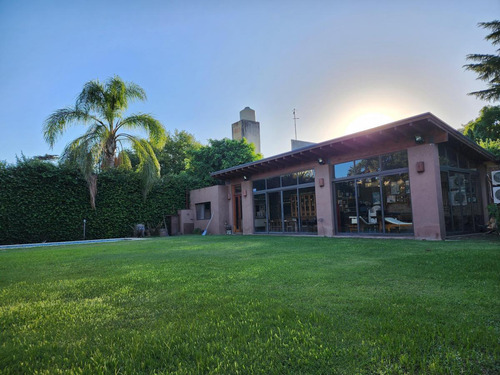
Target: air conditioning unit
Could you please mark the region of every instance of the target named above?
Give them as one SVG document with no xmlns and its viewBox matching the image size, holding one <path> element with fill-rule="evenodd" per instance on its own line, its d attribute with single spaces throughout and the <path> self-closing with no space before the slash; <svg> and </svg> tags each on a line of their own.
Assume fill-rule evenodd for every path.
<svg viewBox="0 0 500 375">
<path fill-rule="evenodd" d="M 465 181 L 463 176 L 459 175 L 455 176 L 452 176 L 449 178 L 450 190 L 454 190 L 458 189 L 463 186 Z"/>
<path fill-rule="evenodd" d="M 494 203 L 499 204 L 500 204 L 500 186 L 496 186 L 498 187 L 493 187 L 493 195 Z"/>
<path fill-rule="evenodd" d="M 496 170 L 498 171 L 492 171 L 491 173 L 492 177 L 492 181 L 493 185 L 500 185 L 500 170 Z"/>
<path fill-rule="evenodd" d="M 463 206 L 467 205 L 467 198 L 465 193 L 460 191 L 452 191 L 451 193 L 451 197 L 452 205 L 455 206 Z"/>
</svg>

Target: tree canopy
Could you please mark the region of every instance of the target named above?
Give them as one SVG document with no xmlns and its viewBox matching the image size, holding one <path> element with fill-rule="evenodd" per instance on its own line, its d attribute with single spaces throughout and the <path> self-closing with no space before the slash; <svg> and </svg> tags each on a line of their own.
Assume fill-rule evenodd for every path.
<svg viewBox="0 0 500 375">
<path fill-rule="evenodd" d="M 210 173 L 227 168 L 261 159 L 263 155 L 255 153 L 255 145 L 247 143 L 246 139 L 238 140 L 232 140 L 225 138 L 221 140 L 209 139 L 209 145 L 200 147 L 199 149 L 194 151 L 191 163 L 190 173 L 194 174 L 203 181 L 205 185 L 213 185 L 219 183 L 211 177 Z"/>
<path fill-rule="evenodd" d="M 481 146 L 500 158 L 500 106 L 486 106 L 481 109 L 479 117 L 466 124 L 464 128 L 463 133 Z"/>
<path fill-rule="evenodd" d="M 174 175 L 182 173 L 182 172 L 190 169 L 194 152 L 202 147 L 200 143 L 195 138 L 193 135 L 185 131 L 178 131 L 177 128 L 173 134 L 167 133 L 166 142 L 162 149 L 156 150 L 157 158 L 161 167 L 161 175 Z"/>
<path fill-rule="evenodd" d="M 467 55 L 467 60 L 473 62 L 464 66 L 466 69 L 474 72 L 478 75 L 478 79 L 487 82 L 488 89 L 468 93 L 468 95 L 473 95 L 480 99 L 488 101 L 493 101 L 500 100 L 500 48 L 499 48 L 496 55 L 486 54 L 471 54 Z M 489 41 L 495 46 L 500 45 L 500 21 L 496 20 L 495 21 L 478 23 L 480 27 L 490 30 L 492 32 L 484 38 Z"/>
<path fill-rule="evenodd" d="M 134 83 L 124 82 L 119 76 L 115 76 L 102 83 L 98 80 L 88 81 L 78 97 L 74 106 L 60 109 L 52 113 L 45 121 L 43 130 L 46 142 L 52 147 L 61 134 L 71 125 L 84 125 L 88 127 L 86 133 L 79 137 L 66 146 L 61 159 L 76 164 L 85 177 L 89 187 L 92 207 L 95 207 L 96 183 L 97 174 L 100 170 L 111 169 L 121 166 L 127 168 L 131 166 L 130 159 L 124 150 L 124 146 L 131 146 L 139 160 L 138 172 L 141 173 L 145 195 L 150 190 L 154 181 L 160 174 L 160 166 L 152 147 L 162 148 L 166 138 L 165 130 L 162 124 L 151 115 L 142 113 L 134 114 L 124 117 L 124 113 L 128 107 L 129 102 L 146 100 L 146 95 L 144 89 Z M 148 136 L 147 140 L 129 133 L 133 129 L 145 131 Z"/>
</svg>

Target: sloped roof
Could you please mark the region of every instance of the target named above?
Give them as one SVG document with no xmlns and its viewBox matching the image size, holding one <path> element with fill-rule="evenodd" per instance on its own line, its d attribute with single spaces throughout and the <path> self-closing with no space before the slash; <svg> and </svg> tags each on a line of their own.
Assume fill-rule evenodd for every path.
<svg viewBox="0 0 500 375">
<path fill-rule="evenodd" d="M 446 133 L 449 141 L 465 149 L 469 154 L 473 154 L 477 159 L 485 161 L 495 161 L 495 156 L 482 148 L 459 132 L 429 112 L 393 122 L 367 130 L 326 141 L 248 163 L 211 173 L 212 177 L 223 180 L 265 172 L 269 170 L 281 168 L 329 157 L 352 151 L 353 147 L 369 147 L 375 142 L 380 141 L 388 136 L 413 137 L 420 135 L 431 136 L 437 132 Z"/>
</svg>

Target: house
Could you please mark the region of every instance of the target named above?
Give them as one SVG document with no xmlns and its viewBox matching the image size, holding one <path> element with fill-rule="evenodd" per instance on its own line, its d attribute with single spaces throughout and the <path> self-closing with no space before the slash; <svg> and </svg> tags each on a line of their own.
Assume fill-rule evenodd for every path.
<svg viewBox="0 0 500 375">
<path fill-rule="evenodd" d="M 491 187 L 488 183 L 488 171 L 499 167 L 494 156 L 429 112 L 358 133 L 307 146 L 257 161 L 214 172 L 212 176 L 226 184 L 191 191 L 191 212 L 195 214 L 194 225 L 204 230 L 210 216 L 215 215 L 207 233 L 224 234 L 227 226 L 233 233 L 252 234 L 310 234 L 322 236 L 401 236 L 422 239 L 440 240 L 450 235 L 477 232 L 488 220 L 486 207 L 490 200 Z"/>
</svg>

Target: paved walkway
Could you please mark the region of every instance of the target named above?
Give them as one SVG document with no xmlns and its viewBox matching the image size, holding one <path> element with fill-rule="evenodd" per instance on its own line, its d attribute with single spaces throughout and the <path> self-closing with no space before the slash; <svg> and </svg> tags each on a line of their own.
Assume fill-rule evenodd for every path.
<svg viewBox="0 0 500 375">
<path fill-rule="evenodd" d="M 140 240 L 143 238 L 116 238 L 114 239 L 109 239 L 87 240 L 74 241 L 52 242 L 36 243 L 24 244 L 0 245 L 0 250 L 19 248 L 30 248 L 34 247 L 53 246 L 71 245 L 84 244 L 96 243 L 109 242 L 114 242 L 132 240 Z"/>
</svg>

